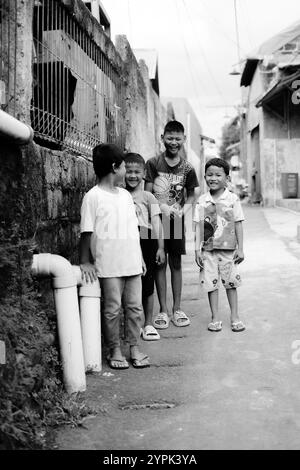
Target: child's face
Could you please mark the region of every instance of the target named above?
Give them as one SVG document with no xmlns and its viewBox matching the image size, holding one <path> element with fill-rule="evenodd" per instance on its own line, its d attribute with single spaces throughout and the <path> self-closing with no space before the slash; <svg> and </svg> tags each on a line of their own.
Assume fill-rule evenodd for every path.
<svg viewBox="0 0 300 470">
<path fill-rule="evenodd" d="M 123 160 L 121 164 L 119 167 L 114 167 L 115 179 L 115 185 L 121 187 L 122 183 L 124 183 L 125 169 L 125 164 Z"/>
<path fill-rule="evenodd" d="M 144 167 L 141 164 L 132 162 L 133 163 L 126 163 L 125 167 L 126 167 L 125 181 L 127 189 L 132 190 L 138 187 L 142 182 L 144 177 L 145 171 Z"/>
<path fill-rule="evenodd" d="M 162 140 L 169 156 L 173 158 L 177 156 L 179 151 L 183 145 L 186 139 L 185 135 L 181 132 L 173 131 L 168 131 L 163 135 L 162 136 Z"/>
<path fill-rule="evenodd" d="M 212 165 L 207 168 L 205 175 L 205 180 L 209 188 L 212 192 L 215 192 L 221 189 L 224 189 L 227 185 L 228 177 L 225 172 L 223 167 L 220 167 Z"/>
</svg>

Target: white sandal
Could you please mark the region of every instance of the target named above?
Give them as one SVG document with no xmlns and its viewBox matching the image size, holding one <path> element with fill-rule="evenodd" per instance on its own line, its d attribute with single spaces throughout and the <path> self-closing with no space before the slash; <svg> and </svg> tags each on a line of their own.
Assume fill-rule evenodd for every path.
<svg viewBox="0 0 300 470">
<path fill-rule="evenodd" d="M 153 341 L 158 340 L 160 339 L 160 335 L 152 325 L 146 325 L 141 334 L 144 341 Z"/>
<path fill-rule="evenodd" d="M 165 329 L 169 327 L 169 324 L 170 320 L 166 312 L 161 312 L 157 314 L 153 320 L 153 325 L 158 329 Z"/>
<path fill-rule="evenodd" d="M 172 318 L 172 322 L 173 322 L 175 326 L 180 327 L 184 327 L 190 325 L 190 321 L 186 314 L 182 311 L 180 310 L 176 310 L 178 311 L 175 311 Z"/>
</svg>

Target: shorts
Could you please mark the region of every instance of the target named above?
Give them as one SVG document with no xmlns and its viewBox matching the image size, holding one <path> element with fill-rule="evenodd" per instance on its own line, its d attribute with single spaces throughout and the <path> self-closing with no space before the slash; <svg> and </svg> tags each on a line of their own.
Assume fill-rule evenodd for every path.
<svg viewBox="0 0 300 470">
<path fill-rule="evenodd" d="M 166 253 L 172 253 L 180 255 L 186 254 L 185 241 L 185 230 L 184 217 L 178 218 L 170 218 L 162 215 L 162 222 L 164 233 L 164 248 Z"/>
<path fill-rule="evenodd" d="M 219 289 L 220 285 L 220 278 L 225 289 L 238 288 L 241 284 L 241 277 L 239 273 L 238 266 L 233 260 L 235 250 L 214 250 L 212 251 L 203 251 L 202 256 L 204 268 L 200 273 L 200 286 L 204 291 L 209 292 Z"/>
<path fill-rule="evenodd" d="M 148 232 L 148 238 L 140 238 L 140 243 L 144 261 L 147 269 L 145 276 L 142 276 L 142 298 L 144 299 L 150 296 L 154 293 L 154 287 L 156 266 L 156 255 L 158 248 L 158 243 L 157 239 L 151 239 L 151 229 Z"/>
</svg>

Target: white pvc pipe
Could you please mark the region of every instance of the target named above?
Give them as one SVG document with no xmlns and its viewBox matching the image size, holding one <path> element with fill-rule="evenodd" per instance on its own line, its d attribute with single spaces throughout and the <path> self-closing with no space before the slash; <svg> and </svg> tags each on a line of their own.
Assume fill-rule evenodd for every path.
<svg viewBox="0 0 300 470">
<path fill-rule="evenodd" d="M 19 144 L 26 144 L 30 142 L 33 138 L 34 133 L 32 128 L 28 125 L 20 121 L 4 111 L 0 109 L 0 134 L 4 135 L 7 138 Z"/>
<path fill-rule="evenodd" d="M 100 295 L 101 294 L 99 281 L 89 282 L 84 281 L 81 276 L 81 269 L 77 266 L 73 266 L 73 271 L 77 279 L 77 283 L 79 287 L 78 293 L 79 297 L 81 327 L 83 347 L 85 366 L 85 371 L 96 372 L 100 372 L 102 368 L 101 345 Z"/>
<path fill-rule="evenodd" d="M 74 274 L 71 264 L 64 258 L 58 255 L 47 254 L 38 254 L 33 256 L 32 271 L 33 275 L 38 276 L 51 276 L 53 281 L 54 296 L 57 319 L 60 348 L 63 370 L 63 375 L 65 387 L 68 393 L 82 392 L 86 390 L 86 382 L 82 342 L 77 290 L 77 280 Z"/>
</svg>

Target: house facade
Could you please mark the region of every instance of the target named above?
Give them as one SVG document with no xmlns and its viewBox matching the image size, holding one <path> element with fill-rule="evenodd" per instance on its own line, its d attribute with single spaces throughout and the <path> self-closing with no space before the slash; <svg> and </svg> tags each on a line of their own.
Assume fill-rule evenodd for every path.
<svg viewBox="0 0 300 470">
<path fill-rule="evenodd" d="M 242 148 L 245 153 L 246 169 L 246 176 L 251 194 L 252 203 L 261 203 L 272 206 L 277 205 L 300 211 L 300 189 L 299 185 L 300 163 L 300 93 L 300 56 L 300 20 L 261 45 L 257 50 L 252 52 L 246 60 L 241 79 L 242 94 L 245 111 L 242 121 Z"/>
</svg>

